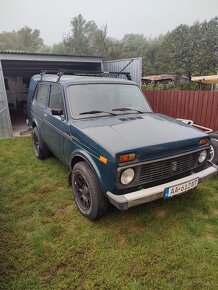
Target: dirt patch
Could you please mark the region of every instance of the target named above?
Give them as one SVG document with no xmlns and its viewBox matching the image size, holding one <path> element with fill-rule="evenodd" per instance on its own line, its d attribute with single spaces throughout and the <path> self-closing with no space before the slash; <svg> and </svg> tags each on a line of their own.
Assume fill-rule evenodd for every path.
<svg viewBox="0 0 218 290">
<path fill-rule="evenodd" d="M 214 240 L 214 235 L 210 233 L 207 234 L 207 239 L 210 240 Z"/>
<path fill-rule="evenodd" d="M 48 186 L 43 186 L 39 188 L 38 189 L 36 193 L 38 195 L 44 195 L 48 194 L 56 189 L 54 188 L 56 187 Z"/>
<path fill-rule="evenodd" d="M 119 235 L 118 238 L 119 248 L 122 250 L 126 248 L 126 237 L 123 235 Z"/>
<path fill-rule="evenodd" d="M 155 208 L 153 212 L 154 217 L 158 218 L 162 218 L 166 216 L 166 210 L 165 210 L 161 208 Z"/>
<path fill-rule="evenodd" d="M 212 215 L 218 216 L 218 209 L 214 209 L 212 213 L 214 214 Z"/>
<path fill-rule="evenodd" d="M 134 224 L 132 225 L 130 225 L 128 229 L 128 232 L 131 233 L 135 233 L 143 230 L 142 226 Z"/>
<path fill-rule="evenodd" d="M 71 205 L 58 205 L 57 207 L 56 205 L 56 210 L 60 213 L 64 213 L 70 210 L 71 209 Z"/>
</svg>

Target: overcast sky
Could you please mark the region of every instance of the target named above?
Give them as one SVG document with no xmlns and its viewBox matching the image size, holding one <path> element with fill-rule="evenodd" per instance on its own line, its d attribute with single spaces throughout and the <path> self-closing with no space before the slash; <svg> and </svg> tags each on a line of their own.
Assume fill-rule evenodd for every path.
<svg viewBox="0 0 218 290">
<path fill-rule="evenodd" d="M 41 36 L 46 44 L 50 44 L 61 41 L 66 34 L 70 31 L 70 23 L 71 19 L 81 13 L 86 20 L 93 20 L 100 27 L 107 23 L 108 27 L 108 34 L 114 38 L 121 39 L 127 33 L 143 33 L 146 37 L 155 36 L 173 29 L 180 24 L 191 24 L 197 20 L 201 21 L 208 20 L 218 15 L 218 0 L 131 0 L 109 0 L 107 1 L 101 0 L 23 0 L 0 0 L 0 32 L 7 31 L 17 30 L 27 25 L 34 29 L 40 29 Z"/>
</svg>

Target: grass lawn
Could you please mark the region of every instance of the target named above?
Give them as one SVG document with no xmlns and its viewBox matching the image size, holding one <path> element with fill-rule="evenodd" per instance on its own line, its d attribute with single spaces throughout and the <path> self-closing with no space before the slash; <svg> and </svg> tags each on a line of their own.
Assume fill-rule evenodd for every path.
<svg viewBox="0 0 218 290">
<path fill-rule="evenodd" d="M 112 209 L 107 216 L 96 222 L 92 222 L 83 217 L 78 211 L 72 199 L 71 190 L 67 182 L 68 171 L 55 157 L 42 161 L 34 157 L 30 138 L 14 138 L 16 139 L 0 140 L 0 253 L 1 260 L 0 267 L 0 289 L 12 289 L 186 289 L 218 289 L 218 176 L 200 185 L 197 189 L 168 201 L 160 200 L 122 212 Z"/>
</svg>

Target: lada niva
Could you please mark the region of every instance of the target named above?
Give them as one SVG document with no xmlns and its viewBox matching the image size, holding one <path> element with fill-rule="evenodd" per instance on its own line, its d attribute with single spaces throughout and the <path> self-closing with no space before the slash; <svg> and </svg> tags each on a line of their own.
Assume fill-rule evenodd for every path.
<svg viewBox="0 0 218 290">
<path fill-rule="evenodd" d="M 217 175 L 217 166 L 209 162 L 210 142 L 209 136 L 201 131 L 173 118 L 158 113 L 154 113 L 139 87 L 133 82 L 129 80 L 98 76 L 55 75 L 43 74 L 33 76 L 31 80 L 28 95 L 28 123 L 33 127 L 32 136 L 35 155 L 40 159 L 48 157 L 50 152 L 57 156 L 70 170 L 70 179 L 76 204 L 81 213 L 91 220 L 95 220 L 106 213 L 110 203 L 122 210 L 158 199 L 168 199 L 197 187 L 199 183 L 210 177 Z"/>
</svg>

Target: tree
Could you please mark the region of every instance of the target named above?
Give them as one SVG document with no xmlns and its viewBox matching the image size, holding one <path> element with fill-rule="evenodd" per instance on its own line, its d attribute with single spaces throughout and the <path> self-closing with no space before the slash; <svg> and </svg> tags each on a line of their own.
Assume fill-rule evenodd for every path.
<svg viewBox="0 0 218 290">
<path fill-rule="evenodd" d="M 18 41 L 18 37 L 16 32 L 14 31 L 10 32 L 4 32 L 0 33 L 0 50 L 15 50 L 16 48 L 17 43 Z"/>
<path fill-rule="evenodd" d="M 18 49 L 24 51 L 28 51 L 33 52 L 38 50 L 43 45 L 43 41 L 41 37 L 40 39 L 40 31 L 36 29 L 34 30 L 33 30 L 29 27 L 25 26 L 25 27 L 21 29 L 17 32 L 18 36 Z"/>
<path fill-rule="evenodd" d="M 103 57 L 106 59 L 110 59 L 119 55 L 120 55 L 121 51 L 120 45 L 119 41 L 112 39 L 108 35 L 107 25 L 102 26 L 104 27 L 99 28 L 94 21 L 87 21 L 83 18 L 81 14 L 73 18 L 71 22 L 71 31 L 69 35 L 63 39 L 63 44 L 68 54 L 81 55 L 98 55 Z"/>
<path fill-rule="evenodd" d="M 161 35 L 153 39 L 152 38 L 148 39 L 148 45 L 144 52 L 143 57 L 143 74 L 148 75 L 157 74 L 163 70 L 166 70 L 165 69 L 165 67 L 163 68 L 165 62 L 164 57 L 161 61 L 160 51 L 162 50 L 160 48 L 164 40 L 165 36 Z"/>
<path fill-rule="evenodd" d="M 144 36 L 143 34 L 126 34 L 121 40 L 122 51 L 122 55 L 125 57 L 134 57 L 143 56 L 149 44 L 147 40 Z"/>
<path fill-rule="evenodd" d="M 207 74 L 216 72 L 217 60 L 212 52 L 214 48 L 218 42 L 218 18 L 214 18 L 208 22 L 204 22 L 202 23 L 196 22 L 191 26 L 185 25 L 181 25 L 177 27 L 171 32 L 167 33 L 164 37 L 158 48 L 157 57 L 157 61 L 161 64 L 159 73 L 168 72 L 173 72 L 180 75 L 184 74 L 191 78 L 192 75 L 196 75 Z"/>
<path fill-rule="evenodd" d="M 64 46 L 65 46 L 68 53 L 78 55 L 85 55 L 92 54 L 92 48 L 94 44 L 93 37 L 96 32 L 97 28 L 97 25 L 92 21 L 87 22 L 82 16 L 80 13 L 78 16 L 73 18 L 71 22 L 71 32 L 68 36 L 64 38 Z"/>
<path fill-rule="evenodd" d="M 3 50 L 21 51 L 28 52 L 35 52 L 39 50 L 44 44 L 42 38 L 40 38 L 40 31 L 36 29 L 34 30 L 33 30 L 29 27 L 25 26 L 25 27 L 17 31 L 8 32 L 4 32 L 0 33 L 0 49 Z"/>
</svg>

